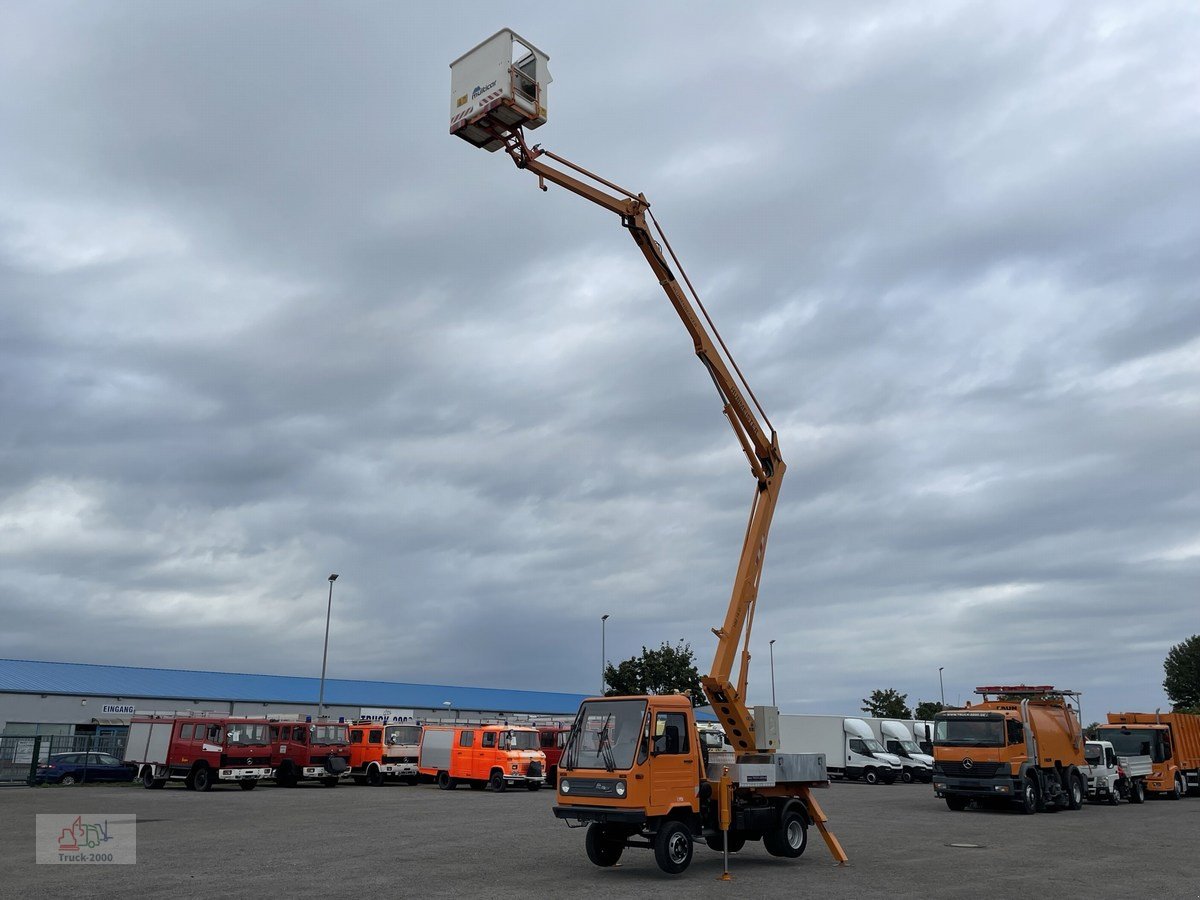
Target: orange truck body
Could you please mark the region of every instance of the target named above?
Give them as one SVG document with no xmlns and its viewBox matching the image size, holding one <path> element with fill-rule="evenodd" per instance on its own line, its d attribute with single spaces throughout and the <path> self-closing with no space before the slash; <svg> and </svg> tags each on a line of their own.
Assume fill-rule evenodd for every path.
<svg viewBox="0 0 1200 900">
<path fill-rule="evenodd" d="M 1051 687 L 1016 686 L 976 688 L 985 700 L 960 710 L 946 710 L 935 717 L 934 746 L 934 784 L 936 796 L 944 797 L 952 810 L 962 809 L 969 801 L 1000 800 L 1015 802 L 1027 814 L 1053 805 L 1079 810 L 1086 795 L 1084 741 L 1077 710 L 1070 702 L 1073 693 L 1056 691 Z"/>
<path fill-rule="evenodd" d="M 465 724 L 449 726 L 425 725 L 422 733 L 418 766 L 421 776 L 434 779 L 440 788 L 450 790 L 464 782 L 477 791 L 490 785 L 494 791 L 503 791 L 512 786 L 523 786 L 530 790 L 539 790 L 545 780 L 546 756 L 539 747 L 540 739 L 537 731 L 532 727 L 498 724 Z"/>
<path fill-rule="evenodd" d="M 1175 799 L 1186 793 L 1200 793 L 1200 715 L 1180 713 L 1108 713 L 1108 726 L 1099 729 L 1098 739 L 1111 741 L 1118 753 L 1150 755 L 1154 769 L 1146 781 L 1147 791 L 1164 794 Z"/>
</svg>

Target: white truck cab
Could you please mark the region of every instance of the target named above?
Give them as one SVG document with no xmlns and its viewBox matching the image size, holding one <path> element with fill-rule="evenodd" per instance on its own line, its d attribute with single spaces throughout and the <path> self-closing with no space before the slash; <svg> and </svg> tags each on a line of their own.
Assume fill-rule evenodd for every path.
<svg viewBox="0 0 1200 900">
<path fill-rule="evenodd" d="M 914 740 L 912 732 L 907 724 L 896 720 L 880 720 L 878 724 L 879 736 L 886 751 L 896 756 L 902 765 L 901 780 L 906 783 L 919 782 L 928 783 L 932 781 L 933 757 L 924 753 Z"/>
<path fill-rule="evenodd" d="M 846 759 L 845 772 L 847 776 L 852 778 L 859 777 L 871 784 L 881 782 L 892 785 L 902 774 L 903 768 L 900 758 L 893 754 L 887 752 L 877 739 L 866 722 L 857 718 L 845 718 L 843 724 L 843 729 L 846 741 Z"/>
<path fill-rule="evenodd" d="M 1116 806 L 1122 798 L 1134 804 L 1145 802 L 1145 779 L 1151 773 L 1153 765 L 1150 756 L 1118 756 L 1110 741 L 1086 741 L 1084 751 L 1086 765 L 1079 769 L 1086 779 L 1088 799 L 1095 801 L 1104 801 Z"/>
</svg>

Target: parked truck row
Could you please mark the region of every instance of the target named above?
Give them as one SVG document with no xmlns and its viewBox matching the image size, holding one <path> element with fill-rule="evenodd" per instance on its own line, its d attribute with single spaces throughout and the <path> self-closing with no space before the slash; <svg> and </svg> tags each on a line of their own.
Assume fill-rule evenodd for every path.
<svg viewBox="0 0 1200 900">
<path fill-rule="evenodd" d="M 187 789 L 205 792 L 217 784 L 230 783 L 248 791 L 267 779 L 287 788 L 308 780 L 331 788 L 348 779 L 362 785 L 378 786 L 389 780 L 410 784 L 427 779 L 448 790 L 464 783 L 477 790 L 489 787 L 499 792 L 518 785 L 537 791 L 547 779 L 548 755 L 557 765 L 566 729 L 563 725 L 534 726 L 501 723 L 437 724 L 312 721 L 310 717 L 262 718 L 190 714 L 137 716 L 132 719 L 124 757 L 146 789 L 160 789 L 170 781 L 182 782 Z"/>
<path fill-rule="evenodd" d="M 1077 692 L 1056 689 L 1052 686 L 1000 685 L 976 688 L 983 700 L 957 710 L 944 710 L 936 715 L 934 733 L 934 789 L 951 810 L 962 810 L 970 803 L 1014 805 L 1025 814 L 1059 808 L 1079 810 L 1085 800 L 1141 803 L 1149 793 L 1177 799 L 1188 793 L 1200 793 L 1200 716 L 1178 713 L 1110 713 L 1093 742 L 1084 739 Z"/>
<path fill-rule="evenodd" d="M 812 715 L 780 715 L 781 746 L 789 752 L 812 752 L 825 754 L 829 776 L 835 779 L 862 780 L 872 784 L 892 784 L 899 780 L 906 783 L 931 781 L 933 759 L 923 752 L 916 740 L 915 722 L 889 719 Z"/>
</svg>

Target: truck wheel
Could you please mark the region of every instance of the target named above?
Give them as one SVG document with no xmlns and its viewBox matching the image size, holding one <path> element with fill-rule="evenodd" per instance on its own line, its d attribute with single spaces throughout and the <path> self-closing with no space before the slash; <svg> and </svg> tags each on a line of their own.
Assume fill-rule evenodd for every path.
<svg viewBox="0 0 1200 900">
<path fill-rule="evenodd" d="M 947 795 L 944 799 L 949 810 L 958 812 L 965 810 L 968 801 L 964 797 L 953 795 Z"/>
<path fill-rule="evenodd" d="M 1019 808 L 1021 813 L 1027 815 L 1031 815 L 1039 811 L 1039 795 L 1035 782 L 1030 778 L 1026 778 L 1023 783 L 1022 792 L 1019 801 Z"/>
<path fill-rule="evenodd" d="M 624 846 L 623 840 L 613 838 L 608 834 L 605 826 L 598 823 L 592 823 L 588 828 L 585 840 L 585 846 L 588 858 L 594 865 L 602 867 L 611 867 L 618 862 L 623 852 Z"/>
<path fill-rule="evenodd" d="M 779 827 L 763 834 L 763 845 L 769 854 L 776 857 L 797 858 L 803 854 L 807 845 L 807 822 L 799 810 L 793 808 L 786 813 Z"/>
<path fill-rule="evenodd" d="M 456 786 L 449 777 L 447 772 L 443 771 L 439 771 L 436 776 L 436 783 L 439 789 L 444 790 L 451 790 Z"/>
<path fill-rule="evenodd" d="M 1083 780 L 1078 774 L 1069 776 L 1069 788 L 1068 809 L 1075 811 L 1083 809 L 1084 799 L 1086 795 Z"/>
<path fill-rule="evenodd" d="M 1138 781 L 1131 786 L 1129 797 L 1130 803 L 1135 804 L 1141 804 L 1145 802 L 1146 796 L 1144 782 Z"/>
<path fill-rule="evenodd" d="M 686 870 L 691 862 L 693 851 L 693 842 L 689 829 L 679 820 L 667 820 L 660 828 L 654 840 L 654 849 L 656 861 L 660 869 L 667 874 L 679 874 Z"/>
<path fill-rule="evenodd" d="M 366 778 L 367 784 L 374 787 L 381 786 L 384 781 L 384 777 L 378 766 L 372 765 L 368 768 Z"/>
<path fill-rule="evenodd" d="M 1186 789 L 1181 775 L 1176 773 L 1174 781 L 1173 790 L 1166 795 L 1169 800 L 1179 800 L 1184 794 Z"/>
<path fill-rule="evenodd" d="M 869 784 L 878 784 L 880 779 L 878 772 L 873 768 L 869 768 L 864 771 L 863 779 Z"/>
<path fill-rule="evenodd" d="M 506 791 L 507 786 L 503 774 L 497 770 L 492 773 L 489 783 L 493 791 L 498 793 Z"/>
<path fill-rule="evenodd" d="M 207 765 L 201 764 L 193 771 L 192 776 L 194 790 L 201 792 L 207 792 L 211 790 L 212 784 L 211 772 Z"/>
<path fill-rule="evenodd" d="M 290 788 L 296 787 L 299 779 L 293 766 L 290 763 L 280 767 L 276 774 L 276 783 L 283 787 Z"/>
<path fill-rule="evenodd" d="M 257 785 L 257 780 L 251 779 L 247 779 L 238 781 L 241 790 L 246 791 L 254 790 Z"/>
<path fill-rule="evenodd" d="M 914 782 L 914 777 L 911 770 L 906 768 L 903 771 L 901 775 L 901 781 L 906 784 L 910 784 Z"/>
<path fill-rule="evenodd" d="M 743 849 L 746 843 L 746 837 L 739 832 L 730 831 L 728 837 L 728 848 L 730 853 L 736 853 Z M 719 853 L 724 853 L 724 836 L 720 833 L 715 835 L 705 838 L 705 842 L 710 849 Z"/>
<path fill-rule="evenodd" d="M 529 781 L 527 784 L 527 789 L 530 791 L 539 791 L 542 786 L 541 782 L 537 781 Z"/>
<path fill-rule="evenodd" d="M 402 783 L 409 786 L 414 786 L 418 784 L 418 776 L 411 775 L 405 777 L 401 779 Z"/>
<path fill-rule="evenodd" d="M 1115 782 L 1109 786 L 1109 791 L 1107 799 L 1108 804 L 1114 806 L 1119 805 L 1121 798 L 1121 792 L 1117 787 Z"/>
</svg>

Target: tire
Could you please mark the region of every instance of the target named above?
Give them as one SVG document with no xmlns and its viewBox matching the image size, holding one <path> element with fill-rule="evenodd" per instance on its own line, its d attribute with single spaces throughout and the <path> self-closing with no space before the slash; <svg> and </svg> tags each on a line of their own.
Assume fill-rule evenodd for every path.
<svg viewBox="0 0 1200 900">
<path fill-rule="evenodd" d="M 289 763 L 279 769 L 276 774 L 276 783 L 283 787 L 290 788 L 296 787 L 299 779 L 295 770 Z"/>
<path fill-rule="evenodd" d="M 1109 805 L 1116 806 L 1120 804 L 1121 796 L 1120 792 L 1117 788 L 1115 783 L 1110 786 L 1108 797 L 1106 798 Z"/>
<path fill-rule="evenodd" d="M 257 780 L 249 779 L 238 781 L 240 789 L 244 791 L 253 791 L 257 786 Z"/>
<path fill-rule="evenodd" d="M 540 790 L 542 786 L 541 782 L 535 781 L 531 781 L 527 783 L 527 789 L 532 792 L 535 792 Z"/>
<path fill-rule="evenodd" d="M 211 771 L 208 766 L 201 764 L 192 772 L 192 778 L 195 792 L 207 792 L 211 790 L 212 784 L 212 778 Z"/>
<path fill-rule="evenodd" d="M 1136 781 L 1131 786 L 1129 794 L 1129 802 L 1133 804 L 1144 804 L 1146 797 L 1144 782 L 1140 781 Z"/>
<path fill-rule="evenodd" d="M 624 849 L 624 841 L 609 836 L 605 826 L 598 823 L 592 823 L 588 828 L 585 840 L 585 847 L 588 858 L 594 865 L 602 867 L 611 867 L 619 861 Z"/>
<path fill-rule="evenodd" d="M 383 785 L 384 781 L 384 777 L 382 772 L 378 766 L 372 764 L 367 770 L 366 779 L 366 783 L 373 787 L 378 787 Z"/>
<path fill-rule="evenodd" d="M 957 812 L 965 810 L 968 801 L 964 797 L 952 795 L 947 795 L 944 799 L 949 810 Z"/>
<path fill-rule="evenodd" d="M 1039 794 L 1036 784 L 1032 778 L 1026 778 L 1023 783 L 1021 796 L 1018 801 L 1018 806 L 1021 813 L 1027 815 L 1032 815 L 1039 811 Z"/>
<path fill-rule="evenodd" d="M 763 837 L 763 844 L 769 855 L 785 858 L 797 858 L 803 854 L 807 845 L 807 820 L 800 810 L 793 807 L 785 813 L 779 827 L 765 833 Z"/>
<path fill-rule="evenodd" d="M 1067 808 L 1073 811 L 1082 810 L 1086 796 L 1086 791 L 1083 780 L 1078 774 L 1069 776 L 1069 791 Z"/>
<path fill-rule="evenodd" d="M 450 778 L 447 772 L 443 771 L 438 771 L 436 778 L 436 782 L 439 789 L 444 790 L 453 790 L 457 785 L 457 781 Z"/>
<path fill-rule="evenodd" d="M 744 835 L 738 832 L 730 831 L 728 835 L 728 849 L 731 854 L 738 852 L 744 848 L 747 839 Z M 724 836 L 719 833 L 717 835 L 705 838 L 705 842 L 710 849 L 719 853 L 724 853 Z"/>
<path fill-rule="evenodd" d="M 492 773 L 489 780 L 489 784 L 493 792 L 501 793 L 506 791 L 507 787 L 503 774 L 498 770 Z"/>
<path fill-rule="evenodd" d="M 676 875 L 686 870 L 690 864 L 693 853 L 693 843 L 690 831 L 683 823 L 677 820 L 667 820 L 662 824 L 653 842 L 656 862 L 661 870 L 667 874 Z"/>
<path fill-rule="evenodd" d="M 418 783 L 418 776 L 411 775 L 405 777 L 401 779 L 403 784 L 410 786 L 416 786 Z"/>
<path fill-rule="evenodd" d="M 144 788 L 148 789 L 152 789 L 156 787 L 153 766 L 147 765 L 143 767 L 140 780 Z M 185 782 L 190 790 L 190 776 L 188 782 Z"/>
<path fill-rule="evenodd" d="M 1186 787 L 1180 774 L 1176 773 L 1173 790 L 1166 794 L 1167 799 L 1173 800 L 1179 800 L 1186 792 Z"/>
<path fill-rule="evenodd" d="M 914 782 L 914 777 L 911 770 L 906 768 L 903 771 L 900 777 L 901 781 L 906 784 L 910 784 Z"/>
<path fill-rule="evenodd" d="M 66 774 L 57 782 L 61 785 L 70 786 L 78 783 L 79 779 L 73 774 Z"/>
<path fill-rule="evenodd" d="M 863 775 L 863 780 L 869 784 L 877 784 L 880 780 L 877 770 L 873 768 L 867 768 Z"/>
</svg>

